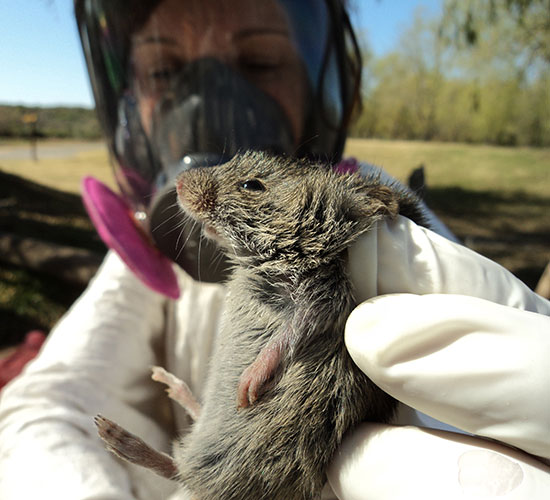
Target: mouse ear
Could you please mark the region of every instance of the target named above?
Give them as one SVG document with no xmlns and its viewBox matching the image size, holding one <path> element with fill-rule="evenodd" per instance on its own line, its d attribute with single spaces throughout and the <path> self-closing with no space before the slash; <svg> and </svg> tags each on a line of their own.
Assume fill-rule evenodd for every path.
<svg viewBox="0 0 550 500">
<path fill-rule="evenodd" d="M 380 184 L 378 175 L 371 178 L 366 178 L 359 173 L 359 163 L 355 158 L 351 157 L 343 160 L 333 167 L 334 172 L 341 175 L 344 182 L 351 184 L 352 202 L 352 209 L 350 212 L 350 218 L 357 220 L 364 220 L 371 224 L 380 218 L 387 217 L 393 217 L 399 213 L 399 205 L 397 197 L 392 189 L 386 185 Z"/>
<path fill-rule="evenodd" d="M 399 214 L 399 195 L 389 186 L 377 183 L 371 183 L 364 179 L 358 179 L 353 189 L 352 202 L 352 206 L 349 217 L 356 222 L 364 231 L 369 229 L 373 224 L 379 220 L 386 218 L 393 218 Z"/>
</svg>

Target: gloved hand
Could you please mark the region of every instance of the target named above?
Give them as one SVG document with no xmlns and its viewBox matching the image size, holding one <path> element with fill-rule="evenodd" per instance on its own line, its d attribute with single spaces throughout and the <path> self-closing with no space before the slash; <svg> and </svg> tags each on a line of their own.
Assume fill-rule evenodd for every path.
<svg viewBox="0 0 550 500">
<path fill-rule="evenodd" d="M 343 500 L 421 498 L 426 499 L 473 498 L 550 499 L 550 381 L 550 303 L 532 292 L 510 273 L 491 261 L 401 217 L 398 221 L 382 224 L 350 248 L 350 270 L 359 301 L 371 298 L 357 307 L 348 320 L 346 330 L 346 344 L 354 361 L 380 387 L 405 404 L 475 436 L 411 426 L 363 424 L 347 438 L 329 470 L 329 481 L 336 494 Z M 399 423 L 419 423 L 410 409 L 400 416 Z"/>
</svg>

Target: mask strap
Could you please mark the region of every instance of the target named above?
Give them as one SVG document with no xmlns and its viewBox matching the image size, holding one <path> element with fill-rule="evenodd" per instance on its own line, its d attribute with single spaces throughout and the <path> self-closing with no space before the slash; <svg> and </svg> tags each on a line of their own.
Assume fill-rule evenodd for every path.
<svg viewBox="0 0 550 500">
<path fill-rule="evenodd" d="M 168 297 L 175 299 L 179 297 L 180 292 L 172 261 L 165 256 L 147 240 L 133 219 L 130 208 L 124 199 L 98 180 L 92 177 L 85 177 L 82 182 L 82 196 L 85 207 L 100 237 L 108 247 L 116 251 L 121 258 L 140 280 L 151 289 Z"/>
</svg>

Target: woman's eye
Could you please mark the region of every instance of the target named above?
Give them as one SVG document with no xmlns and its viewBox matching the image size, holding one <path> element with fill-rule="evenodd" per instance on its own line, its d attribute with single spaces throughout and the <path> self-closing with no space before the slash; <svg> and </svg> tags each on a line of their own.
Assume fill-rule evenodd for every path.
<svg viewBox="0 0 550 500">
<path fill-rule="evenodd" d="M 153 71 L 149 74 L 149 78 L 152 79 L 158 80 L 159 79 L 166 79 L 170 77 L 173 73 L 172 69 L 166 68 L 161 68 L 163 69 L 158 69 Z"/>
<path fill-rule="evenodd" d="M 266 188 L 262 182 L 256 179 L 250 179 L 243 181 L 240 185 L 241 188 L 246 190 L 253 191 L 265 191 Z"/>
<path fill-rule="evenodd" d="M 272 46 L 264 47 L 265 43 L 258 42 L 257 46 L 244 48 L 237 60 L 238 69 L 246 76 L 259 78 L 272 75 L 278 71 L 283 63 L 284 59 L 277 48 Z M 252 43 L 251 39 L 249 42 Z"/>
<path fill-rule="evenodd" d="M 149 75 L 149 79 L 154 81 L 158 83 L 159 82 L 168 83 L 177 76 L 180 69 L 176 67 L 162 67 L 164 68 L 159 68 L 151 71 Z"/>
<path fill-rule="evenodd" d="M 258 73 L 264 73 L 276 70 L 279 66 L 279 64 L 273 61 L 267 60 L 249 60 L 241 63 L 244 72 L 253 74 Z"/>
<path fill-rule="evenodd" d="M 149 68 L 141 76 L 138 72 L 137 80 L 140 91 L 143 95 L 152 96 L 161 94 L 171 88 L 177 80 L 178 75 L 181 71 L 181 67 L 179 66 L 166 65 L 166 66 L 153 67 Z"/>
</svg>

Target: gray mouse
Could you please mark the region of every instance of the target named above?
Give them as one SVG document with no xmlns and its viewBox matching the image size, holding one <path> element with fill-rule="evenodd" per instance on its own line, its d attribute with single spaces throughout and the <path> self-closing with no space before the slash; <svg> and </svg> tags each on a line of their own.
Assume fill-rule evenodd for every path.
<svg viewBox="0 0 550 500">
<path fill-rule="evenodd" d="M 403 214 L 420 224 L 426 225 L 419 199 L 400 188 L 381 184 L 376 177 L 366 178 L 358 174 L 339 174 L 324 165 L 261 153 L 245 153 L 220 166 L 185 171 L 177 179 L 178 202 L 188 217 L 202 224 L 204 234 L 223 247 L 234 267 L 227 285 L 226 309 L 215 347 L 202 406 L 195 401 L 185 384 L 157 368 L 153 377 L 168 384 L 172 395 L 197 419 L 189 433 L 175 442 L 172 457 L 156 451 L 116 424 L 99 415 L 96 419 L 100 434 L 110 449 L 121 457 L 181 482 L 197 500 L 246 499 L 293 500 L 319 498 L 326 480 L 325 471 L 346 433 L 362 421 L 388 422 L 393 416 L 397 402 L 371 382 L 352 360 L 344 344 L 344 325 L 356 303 L 347 269 L 347 248 L 361 235 L 371 229 L 377 221 Z"/>
</svg>

